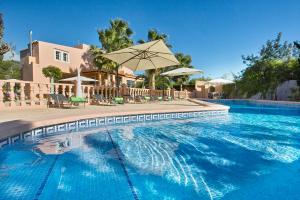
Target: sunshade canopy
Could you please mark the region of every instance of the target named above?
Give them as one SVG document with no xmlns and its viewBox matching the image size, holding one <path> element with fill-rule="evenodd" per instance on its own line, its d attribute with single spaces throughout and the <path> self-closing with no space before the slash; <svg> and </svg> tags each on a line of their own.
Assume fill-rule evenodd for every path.
<svg viewBox="0 0 300 200">
<path fill-rule="evenodd" d="M 93 82 L 97 82 L 98 80 L 93 79 L 82 76 L 80 76 L 80 81 Z M 73 81 L 77 81 L 78 80 L 78 76 L 73 76 L 75 77 L 72 77 L 64 79 L 58 80 L 61 81 L 67 81 L 65 82 Z"/>
<path fill-rule="evenodd" d="M 110 53 L 102 54 L 102 56 L 111 60 L 117 63 L 121 66 L 124 66 L 135 71 L 138 70 L 146 70 L 150 69 L 163 68 L 169 66 L 174 66 L 180 64 L 176 58 L 170 50 L 165 44 L 162 40 L 156 40 L 142 44 L 133 46 L 116 51 Z"/>
<path fill-rule="evenodd" d="M 190 68 L 179 68 L 177 69 L 166 72 L 165 72 L 160 75 L 167 76 L 177 76 L 190 75 L 202 73 L 204 72 L 201 70 Z"/>
<path fill-rule="evenodd" d="M 220 79 L 214 79 L 207 82 L 211 84 L 216 84 L 221 85 L 230 84 L 234 83 L 234 82 L 230 80 L 224 79 L 218 78 Z"/>
<path fill-rule="evenodd" d="M 76 81 L 76 96 L 79 97 L 83 97 L 81 83 L 82 81 L 91 82 L 96 82 L 97 80 L 89 78 L 82 76 L 80 76 L 80 68 L 78 68 L 77 72 L 77 76 L 72 77 L 64 79 L 59 80 L 62 81 L 72 81 L 70 82 Z"/>
</svg>

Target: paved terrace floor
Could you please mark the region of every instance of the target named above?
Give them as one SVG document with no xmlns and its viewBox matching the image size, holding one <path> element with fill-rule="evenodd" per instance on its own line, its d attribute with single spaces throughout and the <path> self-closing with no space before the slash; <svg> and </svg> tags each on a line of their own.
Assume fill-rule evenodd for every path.
<svg viewBox="0 0 300 200">
<path fill-rule="evenodd" d="M 224 110 L 228 109 L 227 107 L 196 100 L 178 100 L 178 101 L 150 103 L 136 104 L 128 104 L 111 106 L 103 105 L 89 105 L 84 108 L 83 106 L 71 108 L 52 108 L 36 109 L 24 110 L 4 111 L 0 111 L 0 139 L 5 138 L 14 134 L 27 131 L 41 126 L 45 126 L 55 124 L 89 118 L 119 115 L 139 114 L 148 113 L 173 112 L 190 111 L 215 110 Z"/>
</svg>

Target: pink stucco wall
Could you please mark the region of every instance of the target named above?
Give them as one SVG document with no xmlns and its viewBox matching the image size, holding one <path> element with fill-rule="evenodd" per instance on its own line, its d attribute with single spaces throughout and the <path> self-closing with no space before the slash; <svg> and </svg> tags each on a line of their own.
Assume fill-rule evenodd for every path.
<svg viewBox="0 0 300 200">
<path fill-rule="evenodd" d="M 91 57 L 88 52 L 89 48 L 89 45 L 83 44 L 78 45 L 74 47 L 65 46 L 46 42 L 41 41 L 37 41 L 33 43 L 33 56 L 29 57 L 29 49 L 22 50 L 20 54 L 21 56 L 21 63 L 23 67 L 23 71 L 22 74 L 23 80 L 47 83 L 49 82 L 49 79 L 45 78 L 42 73 L 42 69 L 50 65 L 58 67 L 65 73 L 71 73 L 75 72 L 77 68 L 81 67 L 82 70 L 86 70 L 93 69 L 93 66 L 91 61 Z M 55 59 L 55 50 L 58 50 L 69 53 L 69 62 L 60 61 Z M 123 67 L 118 71 L 122 71 L 128 74 L 133 75 L 133 71 L 127 68 Z"/>
</svg>

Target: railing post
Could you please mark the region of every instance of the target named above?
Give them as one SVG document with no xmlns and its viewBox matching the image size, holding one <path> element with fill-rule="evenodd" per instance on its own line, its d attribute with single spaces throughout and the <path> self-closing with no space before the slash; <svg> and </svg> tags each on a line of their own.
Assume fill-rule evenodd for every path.
<svg viewBox="0 0 300 200">
<path fill-rule="evenodd" d="M 59 94 L 59 85 L 55 84 L 54 86 L 55 92 L 54 90 L 54 94 Z"/>
<path fill-rule="evenodd" d="M 119 92 L 116 90 L 119 90 L 115 87 L 113 87 L 112 90 L 112 96 L 115 97 L 117 92 Z"/>
<path fill-rule="evenodd" d="M 91 96 L 91 86 L 87 86 L 87 98 L 88 102 L 90 102 Z"/>
<path fill-rule="evenodd" d="M 105 94 L 104 87 L 105 89 L 105 86 L 101 86 L 101 95 L 107 97 Z"/>
<path fill-rule="evenodd" d="M 10 106 L 13 107 L 15 106 L 15 91 L 14 90 L 15 86 L 15 82 L 9 82 L 10 88 Z"/>
<path fill-rule="evenodd" d="M 109 98 L 108 95 L 108 86 L 105 86 L 105 97 L 108 98 Z"/>
<path fill-rule="evenodd" d="M 65 97 L 66 93 L 66 85 L 64 84 L 62 84 L 62 93 Z"/>
<path fill-rule="evenodd" d="M 89 90 L 89 102 L 91 102 L 95 93 L 95 87 L 93 86 L 91 86 Z"/>
<path fill-rule="evenodd" d="M 3 92 L 3 88 L 4 82 L 2 81 L 0 81 L 0 108 L 4 108 L 5 104 L 4 106 L 3 98 L 4 98 Z"/>
<path fill-rule="evenodd" d="M 171 96 L 174 100 L 175 98 L 175 89 L 173 87 L 171 90 Z"/>
<path fill-rule="evenodd" d="M 184 91 L 185 99 L 188 99 L 188 93 L 186 89 Z"/>
<path fill-rule="evenodd" d="M 30 83 L 30 98 L 31 106 L 35 105 L 35 97 L 34 84 L 32 83 Z"/>
<path fill-rule="evenodd" d="M 21 81 L 20 86 L 20 106 L 25 106 L 26 105 L 25 98 L 25 83 L 22 83 Z"/>
<path fill-rule="evenodd" d="M 70 97 L 73 96 L 75 96 L 76 88 L 75 89 L 75 85 L 74 83 L 71 87 L 71 90 Z"/>
<path fill-rule="evenodd" d="M 72 95 L 72 85 L 68 85 L 67 94 L 68 97 L 71 97 Z"/>
<path fill-rule="evenodd" d="M 46 87 L 45 92 L 46 94 L 50 94 L 50 88 L 49 84 L 45 84 L 45 89 Z"/>
<path fill-rule="evenodd" d="M 42 105 L 43 97 L 43 92 L 42 94 L 43 87 L 41 83 L 38 84 L 39 100 L 39 104 Z"/>
</svg>

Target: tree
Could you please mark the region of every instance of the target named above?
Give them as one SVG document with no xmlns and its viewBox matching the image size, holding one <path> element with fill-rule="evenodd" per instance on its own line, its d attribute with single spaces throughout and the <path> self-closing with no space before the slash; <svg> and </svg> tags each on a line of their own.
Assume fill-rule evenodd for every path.
<svg viewBox="0 0 300 200">
<path fill-rule="evenodd" d="M 0 61 L 4 59 L 3 58 L 4 54 L 8 52 L 9 50 L 10 52 L 10 48 L 8 44 L 4 42 L 3 38 L 4 34 L 4 24 L 2 16 L 2 13 L 0 13 Z"/>
<path fill-rule="evenodd" d="M 44 76 L 53 80 L 52 82 L 55 81 L 57 81 L 62 78 L 62 72 L 58 67 L 52 66 L 51 65 L 47 67 L 42 70 Z"/>
<path fill-rule="evenodd" d="M 193 68 L 195 67 L 191 65 L 192 61 L 192 59 L 190 55 L 186 55 L 182 53 L 176 53 L 175 56 L 179 62 L 180 64 L 180 65 L 172 67 L 169 67 L 164 70 L 167 71 L 178 68 Z M 186 75 L 185 76 L 181 76 L 175 77 L 172 78 L 175 83 L 181 85 L 187 83 L 187 80 L 188 82 L 190 76 Z"/>
<path fill-rule="evenodd" d="M 292 57 L 293 53 L 293 46 L 292 44 L 287 42 L 288 41 L 281 42 L 282 35 L 281 31 L 274 40 L 268 40 L 265 45 L 263 45 L 260 51 L 258 56 L 254 56 L 252 53 L 250 56 L 242 56 L 243 62 L 243 63 L 248 65 L 249 66 L 261 61 L 279 60 L 287 60 Z"/>
<path fill-rule="evenodd" d="M 99 41 L 101 42 L 102 47 L 106 52 L 107 53 L 125 48 L 130 46 L 134 43 L 130 37 L 132 36 L 133 32 L 126 21 L 120 19 L 110 20 L 110 27 L 106 29 L 98 30 Z"/>
<path fill-rule="evenodd" d="M 159 33 L 156 29 L 150 29 L 148 32 L 147 38 L 147 43 L 148 42 L 161 39 L 162 40 L 163 40 L 167 47 L 171 48 L 172 47 L 168 42 L 168 37 L 167 35 L 163 33 Z M 150 69 L 145 71 L 145 74 L 148 80 L 149 86 L 150 88 L 155 89 L 156 87 L 155 82 L 156 84 L 156 75 L 160 74 L 161 72 L 161 70 L 159 69 Z M 138 41 L 138 43 L 142 44 L 146 42 L 146 41 L 145 41 L 141 39 L 141 40 Z"/>
<path fill-rule="evenodd" d="M 115 63 L 114 63 L 110 60 L 103 57 L 102 58 L 102 54 L 104 54 L 104 51 L 100 48 L 92 44 L 89 50 L 91 57 L 92 55 L 92 60 L 95 67 L 97 68 L 99 74 L 102 71 L 106 71 L 107 73 L 111 73 L 113 72 L 115 67 L 116 67 Z"/>
<path fill-rule="evenodd" d="M 170 77 L 164 76 L 157 76 L 156 79 L 156 89 L 165 90 L 167 88 L 173 87 L 173 83 L 170 79 Z"/>
<path fill-rule="evenodd" d="M 0 79 L 20 79 L 21 77 L 21 70 L 20 63 L 17 61 L 9 60 L 11 61 L 0 61 Z"/>
<path fill-rule="evenodd" d="M 193 68 L 195 67 L 191 65 L 192 61 L 192 59 L 190 55 L 188 55 L 181 53 L 176 53 L 175 56 L 179 62 L 181 64 L 174 66 L 172 66 L 160 69 L 160 73 L 161 73 L 173 70 L 179 68 Z M 170 77 L 169 79 L 172 83 L 171 85 L 177 86 L 181 86 L 183 84 L 187 84 L 189 80 L 190 75 L 186 75 L 182 76 Z"/>
<path fill-rule="evenodd" d="M 295 74 L 297 78 L 298 85 L 300 86 L 300 43 L 299 41 L 295 41 L 294 44 L 295 49 L 294 53 L 295 57 L 298 57 L 298 64 L 295 70 Z"/>
<path fill-rule="evenodd" d="M 125 48 L 130 46 L 134 43 L 133 42 L 131 38 L 133 32 L 126 21 L 120 19 L 116 19 L 114 20 L 110 20 L 110 25 L 108 28 L 99 30 L 97 31 L 98 33 L 99 40 L 101 44 L 101 49 L 95 46 L 91 46 L 90 50 L 93 56 L 93 61 L 96 67 L 100 70 L 104 68 L 108 70 L 109 71 L 115 71 L 117 75 L 117 86 L 119 89 L 119 80 L 118 73 L 119 65 L 116 63 L 105 58 L 100 55 L 104 53 L 104 52 L 107 53 Z"/>
<path fill-rule="evenodd" d="M 239 97 L 244 97 L 248 98 L 256 94 L 260 93 L 264 99 L 265 98 L 270 97 L 275 100 L 277 99 L 276 94 L 276 89 L 278 85 L 287 80 L 296 79 L 300 80 L 297 71 L 297 69 L 299 73 L 299 65 L 296 58 L 296 47 L 298 46 L 281 40 L 283 34 L 278 33 L 277 37 L 272 40 L 268 40 L 265 45 L 264 44 L 257 55 L 242 56 L 243 61 L 248 67 L 239 74 L 235 76 L 236 81 L 235 94 Z"/>
</svg>

